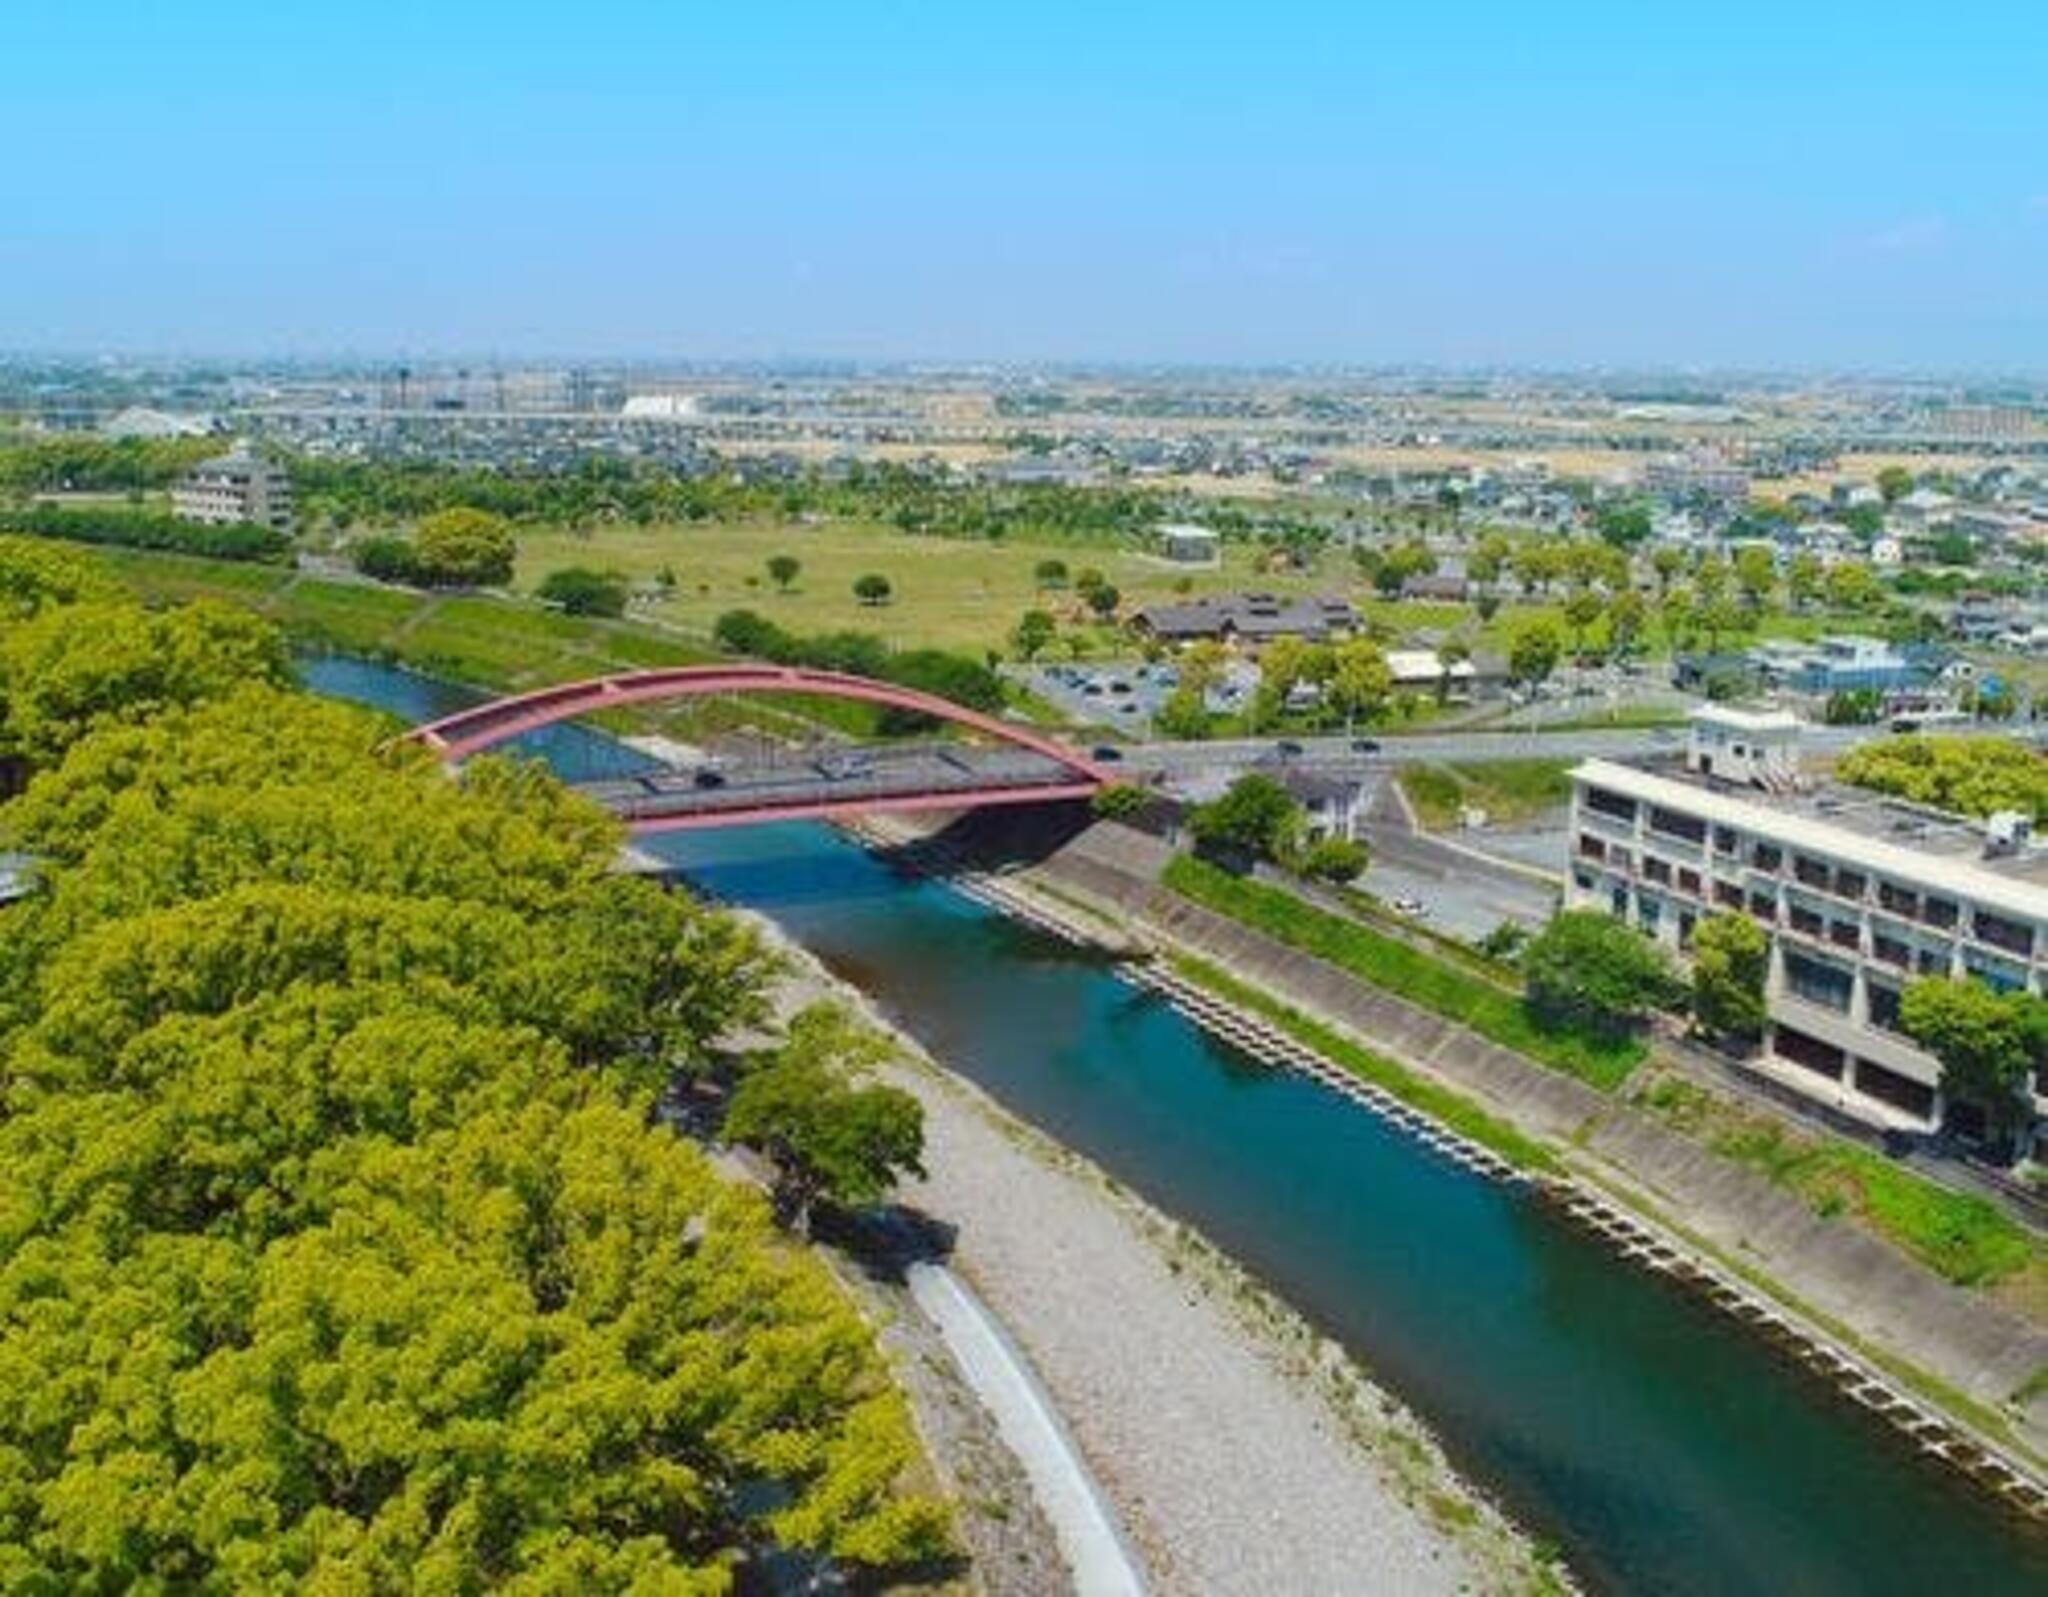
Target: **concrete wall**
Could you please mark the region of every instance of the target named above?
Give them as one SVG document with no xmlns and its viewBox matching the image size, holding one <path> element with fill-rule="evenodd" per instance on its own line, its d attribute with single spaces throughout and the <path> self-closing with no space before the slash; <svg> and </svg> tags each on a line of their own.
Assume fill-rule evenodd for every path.
<svg viewBox="0 0 2048 1597">
<path fill-rule="evenodd" d="M 1038 867 L 1050 880 L 1107 903 L 1246 981 L 1342 1026 L 1388 1056 L 1427 1070 L 1533 1134 L 1578 1145 L 1649 1196 L 1670 1219 L 1781 1283 L 1811 1308 L 1848 1326 L 1869 1343 L 1917 1365 L 1986 1404 L 2002 1405 L 2048 1361 L 2048 1331 L 1976 1293 L 1953 1287 L 1888 1244 L 1849 1223 L 1828 1220 L 1771 1182 L 1670 1131 L 1664 1124 L 1575 1080 L 1511 1052 L 1444 1018 L 1182 898 L 1157 883 L 1170 851 L 1158 840 L 1103 823 L 1077 835 Z M 2035 1448 L 2048 1450 L 2048 1395 L 2033 1403 L 2023 1427 Z"/>
</svg>

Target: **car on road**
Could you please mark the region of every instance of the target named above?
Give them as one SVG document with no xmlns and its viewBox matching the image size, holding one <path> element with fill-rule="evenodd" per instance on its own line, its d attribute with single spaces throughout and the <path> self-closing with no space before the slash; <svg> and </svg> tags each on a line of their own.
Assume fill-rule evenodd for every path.
<svg viewBox="0 0 2048 1597">
<path fill-rule="evenodd" d="M 1418 919 L 1426 917 L 1429 913 L 1428 908 L 1421 900 L 1409 895 L 1399 895 L 1390 900 L 1390 907 L 1398 914 Z"/>
<path fill-rule="evenodd" d="M 1091 751 L 1091 758 L 1099 762 L 1114 762 L 1123 759 L 1122 749 L 1114 745 L 1102 744 L 1094 747 Z"/>
<path fill-rule="evenodd" d="M 1297 741 L 1289 739 L 1278 740 L 1275 746 L 1278 753 L 1283 756 L 1290 757 L 1300 756 L 1304 753 L 1303 745 Z"/>
<path fill-rule="evenodd" d="M 1381 750 L 1381 745 L 1378 740 L 1367 737 L 1353 739 L 1350 746 L 1353 752 L 1361 754 L 1378 754 Z"/>
<path fill-rule="evenodd" d="M 704 766 L 696 769 L 693 773 L 692 780 L 695 787 L 702 789 L 716 789 L 726 785 L 726 776 L 721 770 L 710 766 Z"/>
</svg>

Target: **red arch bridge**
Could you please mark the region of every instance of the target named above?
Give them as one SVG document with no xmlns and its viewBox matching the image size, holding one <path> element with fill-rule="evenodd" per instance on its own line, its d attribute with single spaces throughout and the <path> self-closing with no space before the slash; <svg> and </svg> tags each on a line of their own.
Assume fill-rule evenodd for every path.
<svg viewBox="0 0 2048 1597">
<path fill-rule="evenodd" d="M 715 695 L 767 693 L 813 695 L 919 713 L 978 735 L 983 741 L 906 743 L 783 754 L 737 767 L 712 762 L 638 777 L 578 783 L 578 787 L 642 833 L 791 819 L 1052 802 L 1090 797 L 1111 778 L 1096 763 L 1054 739 L 923 692 L 851 675 L 792 667 L 736 664 L 629 672 L 556 686 L 475 706 L 415 728 L 405 736 L 453 761 L 532 732 L 602 710 Z"/>
</svg>

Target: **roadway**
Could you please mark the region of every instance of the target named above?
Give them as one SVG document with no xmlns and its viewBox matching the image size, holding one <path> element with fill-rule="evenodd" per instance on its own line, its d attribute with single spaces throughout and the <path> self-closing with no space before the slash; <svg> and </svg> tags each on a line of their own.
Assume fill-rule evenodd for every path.
<svg viewBox="0 0 2048 1597">
<path fill-rule="evenodd" d="M 617 779 L 578 783 L 578 790 L 634 826 L 651 829 L 742 812 L 816 813 L 823 806 L 909 807 L 909 802 L 955 800 L 964 808 L 997 794 L 1064 793 L 1080 780 L 1074 770 L 1031 750 L 957 743 L 888 745 L 859 749 L 838 748 Z"/>
<path fill-rule="evenodd" d="M 1591 728 L 1561 732 L 1539 732 L 1494 730 L 1375 735 L 1376 752 L 1359 752 L 1352 737 L 1339 736 L 1287 738 L 1302 751 L 1292 758 L 1323 771 L 1354 772 L 1416 762 L 1470 762 L 1539 758 L 1577 761 L 1592 758 L 1625 759 L 1677 753 L 1684 747 L 1684 729 Z M 1121 747 L 1122 763 L 1135 773 L 1178 776 L 1226 766 L 1244 766 L 1275 755 L 1282 738 L 1259 738 L 1132 744 Z M 1836 753 L 1870 739 L 1872 728 L 1810 725 L 1802 730 L 1801 747 L 1811 753 Z"/>
</svg>

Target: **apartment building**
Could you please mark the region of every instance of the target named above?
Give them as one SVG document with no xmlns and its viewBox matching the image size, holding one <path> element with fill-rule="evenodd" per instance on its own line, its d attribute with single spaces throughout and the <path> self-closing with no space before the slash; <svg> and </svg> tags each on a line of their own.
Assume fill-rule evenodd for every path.
<svg viewBox="0 0 2048 1597">
<path fill-rule="evenodd" d="M 285 470 L 237 446 L 234 452 L 197 464 L 173 490 L 173 512 L 183 519 L 210 524 L 251 522 L 281 530 L 290 528 L 292 507 L 289 477 Z"/>
<path fill-rule="evenodd" d="M 1903 989 L 1922 976 L 1974 978 L 1999 989 L 2048 993 L 2048 850 L 2035 845 L 2024 818 L 2009 814 L 1982 826 L 1902 801 L 1808 779 L 1797 762 L 1799 723 L 1789 712 L 1707 707 L 1696 714 L 1683 762 L 1659 767 L 1590 759 L 1574 770 L 1568 905 L 1606 909 L 1684 955 L 1700 917 L 1719 910 L 1749 915 L 1771 934 L 1767 1037 L 1754 1069 L 1883 1130 L 1929 1132 L 1947 1121 L 1968 1130 L 1979 1118 L 1973 1106 L 1944 1103 L 1938 1062 L 1903 1033 L 1898 1016 Z M 2033 1082 L 2037 1152 L 2048 1152 L 2048 1072 Z"/>
</svg>

